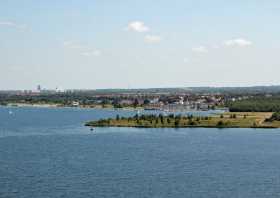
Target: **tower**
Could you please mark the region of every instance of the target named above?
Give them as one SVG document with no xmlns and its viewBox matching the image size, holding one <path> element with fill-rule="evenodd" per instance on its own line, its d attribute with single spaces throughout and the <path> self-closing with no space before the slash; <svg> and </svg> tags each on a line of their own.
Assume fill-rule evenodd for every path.
<svg viewBox="0 0 280 198">
<path fill-rule="evenodd" d="M 41 92 L 41 85 L 38 85 L 37 87 L 37 91 L 40 92 Z"/>
</svg>

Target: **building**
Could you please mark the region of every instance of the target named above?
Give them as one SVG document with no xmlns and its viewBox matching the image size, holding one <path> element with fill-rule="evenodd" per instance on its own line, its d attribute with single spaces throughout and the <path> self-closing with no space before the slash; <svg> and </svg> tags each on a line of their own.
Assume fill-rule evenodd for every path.
<svg viewBox="0 0 280 198">
<path fill-rule="evenodd" d="M 38 85 L 37 88 L 37 92 L 41 92 L 41 85 Z"/>
<path fill-rule="evenodd" d="M 75 101 L 73 101 L 72 104 L 73 107 L 78 107 L 80 105 L 79 102 Z"/>
</svg>

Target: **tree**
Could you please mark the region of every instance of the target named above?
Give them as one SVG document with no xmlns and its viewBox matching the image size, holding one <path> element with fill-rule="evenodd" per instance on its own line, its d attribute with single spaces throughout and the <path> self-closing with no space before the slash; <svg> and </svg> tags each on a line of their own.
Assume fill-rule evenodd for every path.
<svg viewBox="0 0 280 198">
<path fill-rule="evenodd" d="M 221 120 L 219 121 L 218 122 L 216 126 L 219 127 L 224 127 L 225 125 L 225 123 Z"/>
<path fill-rule="evenodd" d="M 138 99 L 135 99 L 133 104 L 135 108 L 139 105 L 139 103 Z"/>
<path fill-rule="evenodd" d="M 146 99 L 145 99 L 143 103 L 145 104 L 143 105 L 147 105 L 150 104 L 150 100 Z"/>
<path fill-rule="evenodd" d="M 175 120 L 175 124 L 174 122 L 176 128 L 177 127 L 179 126 L 179 120 Z"/>
<path fill-rule="evenodd" d="M 280 112 L 277 112 L 273 113 L 271 117 L 267 119 L 265 120 L 269 122 L 276 121 L 280 121 Z"/>
<path fill-rule="evenodd" d="M 171 123 L 170 118 L 167 118 L 167 123 L 170 124 Z"/>
<path fill-rule="evenodd" d="M 275 112 L 280 111 L 280 97 L 278 96 L 270 97 L 268 98 L 264 96 L 256 96 L 248 99 L 238 100 L 234 102 L 230 102 L 226 105 L 228 106 L 230 111 L 233 112 Z"/>
<path fill-rule="evenodd" d="M 173 115 L 175 114 L 171 114 L 167 117 L 172 118 L 176 117 Z"/>
<path fill-rule="evenodd" d="M 193 126 L 197 124 L 196 123 L 195 121 L 191 119 L 192 120 L 188 120 L 187 125 Z"/>
<path fill-rule="evenodd" d="M 161 123 L 164 124 L 164 117 L 162 117 L 164 116 L 160 117 Z"/>
</svg>

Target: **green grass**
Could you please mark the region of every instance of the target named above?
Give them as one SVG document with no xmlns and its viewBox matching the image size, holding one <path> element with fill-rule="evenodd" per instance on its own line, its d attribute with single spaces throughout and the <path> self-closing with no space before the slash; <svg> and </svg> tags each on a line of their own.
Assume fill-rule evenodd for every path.
<svg viewBox="0 0 280 198">
<path fill-rule="evenodd" d="M 138 117 L 136 116 L 128 118 L 104 119 L 96 121 L 87 122 L 85 126 L 98 127 L 130 127 L 153 128 L 177 128 L 196 127 L 219 128 L 280 128 L 280 121 L 266 122 L 265 120 L 270 117 L 271 117 L 272 113 L 265 113 L 245 112 L 239 113 L 225 113 L 221 115 L 217 115 L 209 117 L 200 117 L 170 116 L 158 116 L 152 115 L 140 116 Z"/>
</svg>

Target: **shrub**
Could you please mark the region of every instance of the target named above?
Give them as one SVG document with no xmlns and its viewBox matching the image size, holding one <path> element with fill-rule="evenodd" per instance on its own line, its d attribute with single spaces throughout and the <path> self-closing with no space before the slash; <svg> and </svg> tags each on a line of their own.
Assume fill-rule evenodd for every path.
<svg viewBox="0 0 280 198">
<path fill-rule="evenodd" d="M 219 127 L 225 127 L 225 123 L 221 120 L 219 121 L 218 122 L 216 126 Z"/>
<path fill-rule="evenodd" d="M 280 121 L 280 112 L 277 112 L 273 113 L 271 117 L 267 119 L 265 120 L 269 122 L 276 121 Z"/>
</svg>

